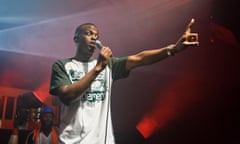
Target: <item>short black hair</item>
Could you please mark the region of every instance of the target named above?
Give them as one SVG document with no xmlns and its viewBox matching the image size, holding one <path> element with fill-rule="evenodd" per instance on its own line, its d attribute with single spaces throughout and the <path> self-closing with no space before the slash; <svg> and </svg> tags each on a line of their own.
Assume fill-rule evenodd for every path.
<svg viewBox="0 0 240 144">
<path fill-rule="evenodd" d="M 91 23 L 84 23 L 80 25 L 76 28 L 73 39 L 76 40 L 79 36 L 84 26 L 88 25 L 92 26 L 97 27 L 95 24 Z"/>
</svg>

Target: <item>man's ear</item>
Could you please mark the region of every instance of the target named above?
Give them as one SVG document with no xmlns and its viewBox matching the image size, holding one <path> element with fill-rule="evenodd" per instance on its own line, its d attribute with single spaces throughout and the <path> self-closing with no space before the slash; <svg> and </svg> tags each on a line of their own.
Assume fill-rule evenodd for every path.
<svg viewBox="0 0 240 144">
<path fill-rule="evenodd" d="M 73 39 L 75 43 L 79 42 L 79 37 L 74 37 Z"/>
</svg>

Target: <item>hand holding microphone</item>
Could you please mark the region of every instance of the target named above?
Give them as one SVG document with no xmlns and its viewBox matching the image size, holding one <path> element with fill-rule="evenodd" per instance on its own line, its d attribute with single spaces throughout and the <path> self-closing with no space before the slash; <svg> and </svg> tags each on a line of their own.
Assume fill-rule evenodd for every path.
<svg viewBox="0 0 240 144">
<path fill-rule="evenodd" d="M 105 46 L 102 46 L 104 45 L 100 42 L 102 41 L 96 40 L 96 49 L 97 47 L 100 51 L 98 59 L 97 66 L 99 66 L 99 67 L 102 71 L 107 65 L 109 62 L 111 56 L 112 58 L 112 52 L 110 48 Z"/>
<path fill-rule="evenodd" d="M 101 53 L 105 56 L 109 56 L 112 57 L 112 52 L 110 48 L 105 46 L 103 46 L 102 42 L 100 40 L 96 40 L 96 45 L 95 43 L 97 49 L 98 48 L 100 51 L 100 55 Z M 103 50 L 103 54 L 102 52 Z"/>
</svg>

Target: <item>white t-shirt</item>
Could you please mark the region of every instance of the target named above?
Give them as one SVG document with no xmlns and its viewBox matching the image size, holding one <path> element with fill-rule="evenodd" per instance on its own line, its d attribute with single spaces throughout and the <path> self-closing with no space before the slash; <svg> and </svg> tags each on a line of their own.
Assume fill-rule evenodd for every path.
<svg viewBox="0 0 240 144">
<path fill-rule="evenodd" d="M 52 134 L 51 133 L 47 136 L 42 132 L 40 132 L 39 138 L 37 140 L 38 144 L 52 144 Z"/>
<path fill-rule="evenodd" d="M 68 105 L 61 104 L 61 108 L 60 113 L 61 117 L 60 126 L 60 143 L 67 144 L 115 144 L 112 123 L 110 105 L 111 88 L 113 79 L 112 73 L 112 69 L 116 70 L 117 75 L 115 79 L 126 77 L 129 73 L 125 71 L 125 66 L 126 58 L 121 58 L 123 59 L 112 60 L 112 68 L 108 66 L 102 71 L 98 75 L 87 90 L 83 94 L 73 101 Z M 74 83 L 80 79 L 95 66 L 97 61 L 93 60 L 88 62 L 81 62 L 74 59 L 65 59 L 67 60 L 59 61 L 54 64 L 53 68 L 51 84 L 51 89 L 50 91 L 59 86 Z"/>
</svg>

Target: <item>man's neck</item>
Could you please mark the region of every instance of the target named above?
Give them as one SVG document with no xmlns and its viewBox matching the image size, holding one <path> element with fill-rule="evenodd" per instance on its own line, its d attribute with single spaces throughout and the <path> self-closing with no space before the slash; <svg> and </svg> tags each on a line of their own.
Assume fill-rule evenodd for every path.
<svg viewBox="0 0 240 144">
<path fill-rule="evenodd" d="M 75 59 L 82 62 L 88 62 L 94 59 L 93 58 L 93 57 L 88 58 L 90 57 L 77 56 L 76 56 L 73 58 Z"/>
<path fill-rule="evenodd" d="M 49 136 L 50 132 L 51 134 L 52 127 L 42 127 L 41 130 L 45 136 Z"/>
</svg>

